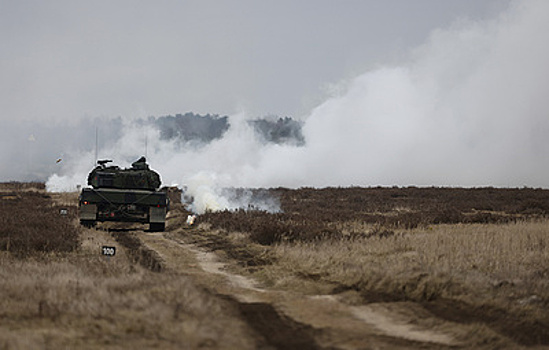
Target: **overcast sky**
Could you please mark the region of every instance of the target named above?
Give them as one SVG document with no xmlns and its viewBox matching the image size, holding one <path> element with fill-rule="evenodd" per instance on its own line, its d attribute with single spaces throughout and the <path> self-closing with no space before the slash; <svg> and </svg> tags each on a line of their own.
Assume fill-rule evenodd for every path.
<svg viewBox="0 0 549 350">
<path fill-rule="evenodd" d="M 88 117 L 120 117 L 127 118 L 167 115 L 185 112 L 231 114 L 244 111 L 253 116 L 272 114 L 302 117 L 323 101 L 331 85 L 381 66 L 397 63 L 410 55 L 410 50 L 425 42 L 434 29 L 448 27 L 457 21 L 479 21 L 494 17 L 508 6 L 508 0 L 356 0 L 317 0 L 159 1 L 20 1 L 0 0 L 0 111 L 2 120 L 64 120 Z"/>
<path fill-rule="evenodd" d="M 148 151 L 147 157 L 168 184 L 188 184 L 193 179 L 212 181 L 217 186 L 274 187 L 375 185 L 524 186 L 549 187 L 549 116 L 549 64 L 549 0 L 354 0 L 128 1 L 12 1 L 0 0 L 0 180 L 43 180 L 72 189 L 83 182 L 95 161 L 94 128 L 100 133 L 98 156 L 116 160 L 124 166 Z M 187 113 L 230 115 L 231 128 L 222 138 L 198 149 L 170 144 L 155 137 L 155 131 L 132 121 L 136 118 Z M 267 144 L 256 138 L 245 121 L 270 114 L 303 119 L 304 146 Z"/>
</svg>

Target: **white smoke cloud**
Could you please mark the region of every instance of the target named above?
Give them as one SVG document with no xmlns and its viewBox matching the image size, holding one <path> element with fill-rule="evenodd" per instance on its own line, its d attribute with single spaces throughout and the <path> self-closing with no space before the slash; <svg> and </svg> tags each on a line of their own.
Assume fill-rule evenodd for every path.
<svg viewBox="0 0 549 350">
<path fill-rule="evenodd" d="M 316 185 L 385 184 L 454 185 L 547 186 L 547 166 L 544 159 L 549 147 L 543 132 L 549 130 L 548 105 L 543 96 L 549 87 L 549 69 L 546 63 L 549 56 L 548 28 L 549 3 L 540 1 L 514 3 L 509 11 L 492 21 L 480 23 L 461 22 L 446 30 L 435 30 L 427 43 L 415 51 L 413 59 L 399 67 L 389 67 L 366 73 L 350 82 L 342 95 L 333 97 L 314 110 L 308 119 L 304 130 L 308 151 L 295 164 L 306 164 L 312 175 L 308 184 Z"/>
<path fill-rule="evenodd" d="M 186 184 L 195 199 L 195 210 L 243 207 L 241 203 L 235 204 L 219 190 L 228 187 L 327 186 L 372 185 L 535 186 L 548 187 L 549 167 L 545 159 L 549 151 L 549 102 L 545 95 L 549 89 L 549 20 L 549 1 L 535 0 L 526 2 L 514 2 L 508 10 L 495 19 L 483 22 L 458 22 L 449 28 L 434 31 L 426 43 L 415 50 L 408 61 L 399 66 L 379 68 L 342 83 L 339 92 L 314 109 L 306 119 L 303 131 L 306 143 L 303 147 L 262 143 L 250 128 L 244 113 L 230 117 L 231 127 L 223 137 L 200 148 L 183 148 L 172 142 L 162 141 L 154 129 L 127 125 L 121 139 L 112 147 L 101 149 L 101 156 L 129 163 L 142 154 L 144 142 L 148 138 L 148 159 L 151 166 L 160 172 L 165 184 Z M 60 189 L 56 184 L 63 183 L 71 187 L 77 179 L 84 179 L 90 169 L 79 164 L 65 169 L 64 175 L 53 175 L 48 182 L 48 189 Z"/>
</svg>

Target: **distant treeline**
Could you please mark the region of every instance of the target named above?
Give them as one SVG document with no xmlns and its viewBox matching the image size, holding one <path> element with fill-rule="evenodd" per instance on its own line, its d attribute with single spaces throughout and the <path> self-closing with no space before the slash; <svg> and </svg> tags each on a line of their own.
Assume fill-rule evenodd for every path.
<svg viewBox="0 0 549 350">
<path fill-rule="evenodd" d="M 216 139 L 222 138 L 224 134 L 230 127 L 229 117 L 215 114 L 209 114 L 203 115 L 187 112 L 189 113 L 164 116 L 156 118 L 148 118 L 160 131 L 161 138 L 165 140 L 195 141 L 202 143 L 208 143 Z M 288 143 L 296 145 L 304 145 L 304 138 L 302 132 L 302 123 L 289 117 L 268 116 L 264 118 L 260 118 L 248 121 L 249 124 L 264 141 L 279 144 Z"/>
</svg>

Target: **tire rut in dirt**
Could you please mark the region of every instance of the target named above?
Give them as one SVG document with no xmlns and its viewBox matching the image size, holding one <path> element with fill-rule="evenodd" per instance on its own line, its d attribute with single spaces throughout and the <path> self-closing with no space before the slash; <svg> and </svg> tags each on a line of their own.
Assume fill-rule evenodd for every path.
<svg viewBox="0 0 549 350">
<path fill-rule="evenodd" d="M 199 240 L 196 240 L 192 243 L 202 248 L 205 248 L 213 252 L 217 250 L 221 250 L 225 252 L 229 258 L 233 259 L 239 265 L 243 267 L 256 267 L 269 264 L 270 262 L 264 258 L 250 252 L 246 246 L 240 246 L 233 244 L 228 238 L 217 236 L 210 235 L 212 236 L 203 237 Z"/>
<path fill-rule="evenodd" d="M 163 269 L 163 260 L 156 251 L 150 249 L 143 245 L 138 237 L 126 230 L 113 230 L 111 232 L 116 241 L 126 248 L 130 258 L 134 263 L 138 263 L 142 266 L 154 272 L 161 272 Z"/>
<path fill-rule="evenodd" d="M 315 329 L 307 325 L 295 321 L 278 312 L 271 304 L 258 302 L 250 303 L 242 303 L 230 296 L 224 295 L 218 295 L 222 298 L 233 304 L 240 314 L 243 320 L 257 333 L 265 339 L 266 345 L 278 349 L 314 350 L 319 349 L 324 349 L 317 344 L 313 336 Z"/>
<path fill-rule="evenodd" d="M 316 281 L 321 280 L 327 283 L 331 283 L 335 286 L 332 293 L 337 294 L 347 291 L 354 291 L 360 293 L 364 304 L 375 303 L 384 303 L 410 301 L 417 302 L 432 314 L 438 318 L 452 322 L 464 324 L 480 323 L 485 325 L 496 332 L 518 344 L 525 346 L 549 345 L 549 316 L 542 319 L 529 318 L 525 313 L 519 315 L 507 310 L 487 305 L 474 306 L 461 301 L 440 298 L 429 301 L 422 301 L 412 300 L 403 295 L 381 292 L 373 290 L 366 290 L 358 285 L 347 285 L 326 279 L 316 275 L 302 275 L 301 277 Z"/>
<path fill-rule="evenodd" d="M 524 346 L 549 345 L 549 320 L 528 319 L 525 315 L 516 316 L 504 310 L 484 305 L 477 307 L 473 307 L 462 302 L 446 300 L 437 300 L 436 302 L 424 303 L 423 306 L 433 314 L 439 318 L 458 323 L 483 323 L 492 329 L 519 344 Z"/>
</svg>

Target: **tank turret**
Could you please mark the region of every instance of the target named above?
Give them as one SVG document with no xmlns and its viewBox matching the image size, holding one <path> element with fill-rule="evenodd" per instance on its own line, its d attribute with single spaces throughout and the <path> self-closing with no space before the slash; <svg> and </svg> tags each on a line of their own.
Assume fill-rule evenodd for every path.
<svg viewBox="0 0 549 350">
<path fill-rule="evenodd" d="M 161 184 L 160 174 L 150 169 L 146 161 L 145 157 L 142 157 L 132 164 L 131 168 L 120 168 L 114 165 L 108 166 L 111 160 L 99 160 L 96 167 L 90 173 L 88 177 L 88 185 L 92 186 L 94 189 L 101 188 L 134 189 L 155 190 L 159 188 Z"/>
</svg>

